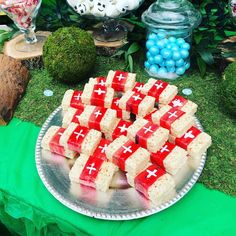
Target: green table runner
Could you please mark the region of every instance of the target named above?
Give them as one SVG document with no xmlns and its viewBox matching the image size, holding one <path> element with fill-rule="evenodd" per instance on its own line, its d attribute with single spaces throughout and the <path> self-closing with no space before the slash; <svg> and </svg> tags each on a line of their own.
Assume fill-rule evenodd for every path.
<svg viewBox="0 0 236 236">
<path fill-rule="evenodd" d="M 15 119 L 6 127 L 0 127 L 0 220 L 13 232 L 17 232 L 23 235 L 35 236 L 40 235 L 105 235 L 188 235 L 236 235 L 236 198 L 231 197 L 220 192 L 206 189 L 203 185 L 198 184 L 180 201 L 172 207 L 154 215 L 141 219 L 129 221 L 107 221 L 90 218 L 79 214 L 69 209 L 56 200 L 46 189 L 40 179 L 36 170 L 34 152 L 36 140 L 40 129 L 33 124 L 21 121 L 17 119 Z"/>
</svg>

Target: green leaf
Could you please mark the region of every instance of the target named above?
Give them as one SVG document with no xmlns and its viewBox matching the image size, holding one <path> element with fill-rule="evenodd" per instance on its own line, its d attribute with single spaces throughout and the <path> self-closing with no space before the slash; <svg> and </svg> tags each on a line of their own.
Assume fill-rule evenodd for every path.
<svg viewBox="0 0 236 236">
<path fill-rule="evenodd" d="M 134 67 L 133 69 L 134 65 L 133 59 L 131 55 L 128 55 L 128 60 L 129 70 L 132 74 Z"/>
<path fill-rule="evenodd" d="M 138 50 L 139 52 L 140 46 L 139 47 L 138 43 L 135 42 L 133 43 L 132 43 L 128 49 L 127 54 L 130 55 L 136 53 Z"/>
<path fill-rule="evenodd" d="M 125 53 L 125 51 L 123 50 L 118 50 L 116 53 L 111 56 L 112 57 L 118 57 Z"/>
<path fill-rule="evenodd" d="M 199 51 L 198 52 L 200 55 L 203 61 L 208 64 L 211 65 L 214 63 L 214 59 L 211 51 L 209 50 L 205 50 L 207 49 Z"/>
<path fill-rule="evenodd" d="M 201 57 L 197 57 L 197 62 L 201 77 L 203 78 L 205 76 L 206 72 L 206 64 L 202 59 Z"/>
</svg>

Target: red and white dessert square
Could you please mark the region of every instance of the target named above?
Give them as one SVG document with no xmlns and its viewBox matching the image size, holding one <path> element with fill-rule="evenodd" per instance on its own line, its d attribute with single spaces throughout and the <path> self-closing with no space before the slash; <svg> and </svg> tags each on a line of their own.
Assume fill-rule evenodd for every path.
<svg viewBox="0 0 236 236">
<path fill-rule="evenodd" d="M 141 92 L 142 93 L 150 96 L 155 97 L 156 101 L 157 102 L 161 104 L 167 104 L 177 95 L 178 91 L 177 87 L 173 85 L 168 84 L 168 83 L 163 81 L 150 78 L 146 84 L 144 86 Z"/>
<path fill-rule="evenodd" d="M 110 131 L 109 129 L 106 133 L 105 131 L 105 137 L 109 140 L 114 140 L 122 135 L 126 136 L 127 134 L 128 127 L 133 123 L 131 122 L 120 119 L 117 119 L 117 120 L 114 126 Z"/>
<path fill-rule="evenodd" d="M 62 135 L 60 141 L 60 145 L 61 145 L 70 150 L 74 151 L 88 155 L 90 155 L 94 152 L 100 141 L 102 136 L 102 133 L 98 131 L 93 129 L 89 129 L 85 127 L 83 127 L 75 123 L 71 123 L 66 129 Z"/>
<path fill-rule="evenodd" d="M 132 91 L 128 91 L 122 96 L 119 102 L 119 107 L 122 109 L 137 115 L 143 117 L 145 116 L 153 110 L 155 103 L 155 98 L 138 93 L 136 93 Z"/>
<path fill-rule="evenodd" d="M 112 129 L 114 126 L 117 118 L 116 117 L 116 111 L 114 110 L 96 106 L 86 106 L 84 110 L 80 115 L 79 117 L 79 121 L 82 126 L 88 127 L 88 128 L 97 130 L 102 132 L 105 133 Z"/>
<path fill-rule="evenodd" d="M 94 78 L 90 78 L 89 80 L 89 84 L 96 85 L 94 84 L 98 84 L 98 85 L 106 87 L 106 77 L 98 77 Z"/>
<path fill-rule="evenodd" d="M 69 107 L 67 111 L 65 113 L 63 117 L 62 123 L 62 127 L 66 128 L 70 125 L 69 124 L 73 122 L 74 123 L 80 124 L 79 120 L 79 116 L 81 115 L 84 110 L 84 107 L 80 109 L 76 109 L 71 107 Z"/>
<path fill-rule="evenodd" d="M 106 192 L 109 188 L 109 186 L 115 173 L 116 173 L 118 169 L 114 164 L 103 159 L 95 156 L 90 156 L 82 154 L 76 161 L 69 173 L 69 177 L 71 181 L 95 188 L 100 191 Z"/>
<path fill-rule="evenodd" d="M 107 158 L 115 164 L 122 170 L 134 175 L 142 170 L 150 160 L 150 156 L 149 152 L 133 142 L 126 137 L 122 135 L 111 143 L 106 150 Z"/>
<path fill-rule="evenodd" d="M 147 198 L 153 202 L 154 204 L 159 205 L 165 202 L 166 202 L 174 196 L 175 192 L 175 184 L 173 178 L 160 167 L 156 165 L 152 164 L 149 164 L 144 170 L 137 174 L 138 175 L 133 176 L 128 173 L 127 172 L 127 177 L 128 183 Z"/>
<path fill-rule="evenodd" d="M 120 98 L 114 98 L 112 102 L 111 109 L 116 110 L 117 115 L 117 119 L 118 118 L 125 120 L 130 120 L 131 116 L 130 112 L 123 110 L 120 108 L 119 109 L 119 104 Z"/>
<path fill-rule="evenodd" d="M 132 89 L 134 87 L 136 78 L 136 74 L 126 72 L 122 71 L 114 71 L 110 70 L 107 76 L 106 85 L 107 87 L 111 87 L 112 88 L 117 92 L 125 92 Z"/>
<path fill-rule="evenodd" d="M 74 107 L 72 108 L 78 109 L 80 110 L 84 108 L 84 104 L 83 104 L 81 99 L 82 93 L 82 91 L 76 90 L 67 90 L 64 95 L 63 98 L 61 106 L 62 106 L 62 109 L 64 112 L 68 110 L 69 107 Z"/>
<path fill-rule="evenodd" d="M 93 154 L 93 156 L 100 158 L 101 158 L 108 161 L 107 157 L 106 156 L 106 150 L 108 146 L 111 142 L 112 141 L 102 138 L 100 142 L 95 150 Z"/>
<path fill-rule="evenodd" d="M 168 140 L 169 134 L 169 130 L 168 130 L 157 125 L 151 122 L 141 118 L 139 118 L 130 126 L 129 127 L 127 133 L 127 137 L 138 144 L 142 147 L 147 149 L 147 150 L 151 152 L 155 152 L 161 148 L 164 143 Z"/>
<path fill-rule="evenodd" d="M 137 82 L 136 82 L 132 90 L 133 91 L 136 93 L 141 93 L 142 88 L 143 90 L 144 84 L 145 83 Z"/>
<path fill-rule="evenodd" d="M 68 149 L 63 147 L 60 143 L 61 136 L 62 136 L 65 130 L 64 128 L 57 126 L 51 126 L 47 131 L 43 138 L 41 143 L 41 147 L 46 150 L 50 151 L 59 155 L 67 157 L 72 159 L 77 156 L 78 156 L 78 153 L 74 151 L 72 151 Z"/>
</svg>

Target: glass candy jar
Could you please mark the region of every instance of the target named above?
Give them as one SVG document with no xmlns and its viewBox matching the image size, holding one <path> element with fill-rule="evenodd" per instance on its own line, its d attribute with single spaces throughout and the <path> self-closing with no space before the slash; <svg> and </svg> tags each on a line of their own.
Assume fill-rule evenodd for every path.
<svg viewBox="0 0 236 236">
<path fill-rule="evenodd" d="M 147 51 L 146 56 L 146 60 L 144 64 L 145 68 L 151 77 L 174 79 L 181 75 L 183 75 L 190 66 L 190 59 L 191 37 L 193 29 L 199 25 L 201 21 L 201 16 L 199 11 L 195 9 L 193 5 L 186 0 L 158 0 L 150 6 L 142 15 L 142 20 L 147 28 L 147 38 L 146 45 Z"/>
</svg>

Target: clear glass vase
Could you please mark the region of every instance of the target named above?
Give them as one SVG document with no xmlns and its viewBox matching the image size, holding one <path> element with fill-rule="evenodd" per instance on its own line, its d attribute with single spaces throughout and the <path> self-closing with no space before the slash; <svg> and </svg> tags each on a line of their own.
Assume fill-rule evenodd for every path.
<svg viewBox="0 0 236 236">
<path fill-rule="evenodd" d="M 43 46 L 44 43 L 46 39 L 46 37 L 39 34 L 36 38 L 35 29 L 35 23 L 39 8 L 40 8 L 42 0 L 1 0 L 0 3 L 0 9 L 4 12 L 13 20 L 15 24 L 24 35 L 24 39 L 23 39 L 19 41 L 15 44 L 15 49 L 20 52 L 31 52 L 40 50 Z"/>
</svg>

